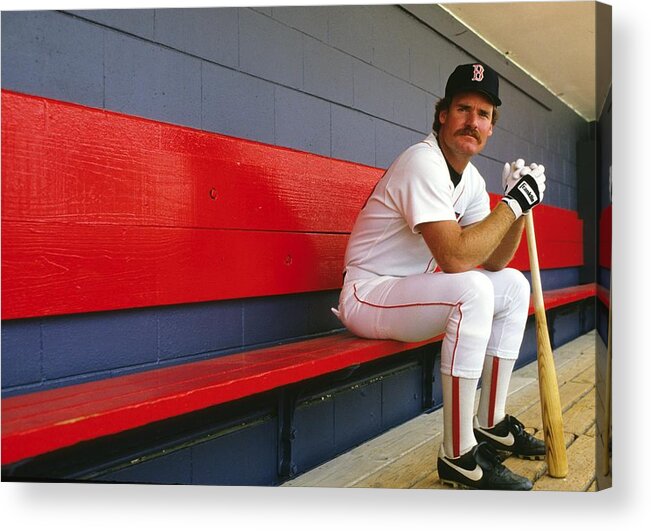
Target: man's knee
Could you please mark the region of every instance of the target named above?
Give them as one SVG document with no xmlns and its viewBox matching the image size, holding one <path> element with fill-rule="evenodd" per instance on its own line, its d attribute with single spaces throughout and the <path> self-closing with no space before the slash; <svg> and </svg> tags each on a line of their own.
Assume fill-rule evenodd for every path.
<svg viewBox="0 0 651 531">
<path fill-rule="evenodd" d="M 468 292 L 472 295 L 482 300 L 494 300 L 494 287 L 492 282 L 485 275 L 478 271 L 469 271 L 462 274 L 464 277 L 463 282 L 467 284 Z"/>
<path fill-rule="evenodd" d="M 511 292 L 511 298 L 520 302 L 524 302 L 528 306 L 530 298 L 531 290 L 530 284 L 528 280 L 522 272 L 516 269 L 511 268 L 507 268 L 502 271 L 506 278 L 506 283 L 509 287 L 509 291 Z"/>
<path fill-rule="evenodd" d="M 478 271 L 470 271 L 460 274 L 464 277 L 460 280 L 463 284 L 465 289 L 461 300 L 462 306 L 477 312 L 485 314 L 487 319 L 492 319 L 494 307 L 495 293 L 493 284 L 485 275 Z"/>
</svg>

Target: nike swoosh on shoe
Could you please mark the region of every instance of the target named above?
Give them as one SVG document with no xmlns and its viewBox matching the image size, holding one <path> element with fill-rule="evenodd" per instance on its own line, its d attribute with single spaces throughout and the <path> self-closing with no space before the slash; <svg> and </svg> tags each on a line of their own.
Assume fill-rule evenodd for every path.
<svg viewBox="0 0 651 531">
<path fill-rule="evenodd" d="M 491 433 L 485 430 L 480 427 L 476 427 L 476 429 L 484 435 L 490 438 L 503 445 L 508 446 L 513 446 L 515 443 L 515 439 L 513 433 L 509 432 L 507 436 L 499 436 Z"/>
<path fill-rule="evenodd" d="M 465 469 L 456 465 L 449 460 L 445 456 L 440 458 L 449 466 L 458 472 L 462 474 L 471 480 L 477 482 L 481 480 L 483 476 L 483 471 L 480 466 L 476 464 L 474 469 L 470 470 Z"/>
</svg>

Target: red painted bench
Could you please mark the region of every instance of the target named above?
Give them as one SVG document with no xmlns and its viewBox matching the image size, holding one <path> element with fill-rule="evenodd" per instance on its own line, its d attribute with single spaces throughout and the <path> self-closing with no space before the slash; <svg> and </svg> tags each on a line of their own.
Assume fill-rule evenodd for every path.
<svg viewBox="0 0 651 531">
<path fill-rule="evenodd" d="M 26 95 L 2 91 L 2 282 L 2 320 L 329 290 L 341 287 L 341 268 L 346 241 L 356 214 L 383 170 L 268 145 Z M 425 345 L 359 339 L 343 331 L 326 336 L 244 353 L 2 399 L 2 465 L 8 464 L 90 440 L 217 405 Z M 543 205 L 537 209 L 536 222 L 541 268 L 577 267 L 582 263 L 582 223 L 574 212 Z M 595 284 L 545 292 L 549 309 L 596 296 Z M 526 271 L 529 264 L 524 242 L 511 265 Z"/>
</svg>

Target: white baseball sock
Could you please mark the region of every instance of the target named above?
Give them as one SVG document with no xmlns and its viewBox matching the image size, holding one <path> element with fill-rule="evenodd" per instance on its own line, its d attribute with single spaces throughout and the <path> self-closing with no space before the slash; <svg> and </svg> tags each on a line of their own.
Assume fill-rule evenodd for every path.
<svg viewBox="0 0 651 531">
<path fill-rule="evenodd" d="M 473 379 L 454 377 L 447 374 L 441 374 L 443 391 L 444 429 L 444 435 L 443 448 L 446 456 L 452 458 L 461 456 L 477 444 L 473 430 L 474 403 L 479 379 Z"/>
<path fill-rule="evenodd" d="M 488 355 L 485 357 L 482 375 L 482 385 L 478 410 L 477 415 L 478 422 L 481 427 L 487 428 L 491 428 L 504 419 L 506 414 L 505 410 L 510 380 L 516 359 L 506 359 Z"/>
</svg>

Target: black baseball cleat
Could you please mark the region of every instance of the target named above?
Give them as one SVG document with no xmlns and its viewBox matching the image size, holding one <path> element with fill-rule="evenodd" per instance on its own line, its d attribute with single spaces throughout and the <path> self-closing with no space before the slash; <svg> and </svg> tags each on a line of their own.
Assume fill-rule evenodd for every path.
<svg viewBox="0 0 651 531">
<path fill-rule="evenodd" d="M 499 456 L 489 444 L 481 442 L 466 453 L 457 458 L 449 458 L 445 456 L 442 445 L 439 452 L 437 467 L 440 481 L 444 484 L 460 488 L 487 490 L 505 490 L 522 491 L 531 490 L 533 486 L 530 480 L 514 473 L 503 465 Z"/>
<path fill-rule="evenodd" d="M 506 417 L 492 428 L 489 429 L 480 427 L 477 421 L 477 417 L 474 418 L 474 435 L 478 442 L 486 442 L 492 446 L 497 452 L 504 452 L 524 459 L 539 460 L 544 459 L 546 454 L 544 441 L 536 438 L 525 430 L 524 425 L 513 416 L 506 415 Z"/>
</svg>

